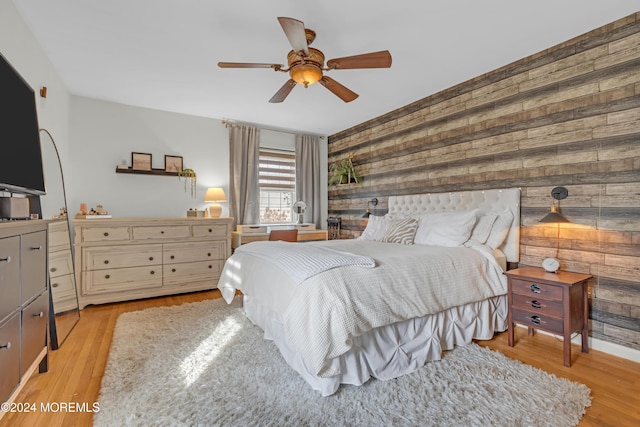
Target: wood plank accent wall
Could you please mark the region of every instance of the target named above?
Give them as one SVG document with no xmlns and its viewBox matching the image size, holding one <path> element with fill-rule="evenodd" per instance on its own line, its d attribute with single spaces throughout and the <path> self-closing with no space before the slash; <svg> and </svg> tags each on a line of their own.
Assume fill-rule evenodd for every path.
<svg viewBox="0 0 640 427">
<path fill-rule="evenodd" d="M 377 197 L 380 203 L 372 213 L 380 215 L 386 213 L 388 195 L 515 187 L 522 189 L 521 265 L 538 265 L 543 258 L 557 254 L 563 269 L 593 274 L 590 284 L 590 332 L 593 337 L 640 350 L 640 12 L 448 89 L 329 137 L 329 164 L 353 153 L 354 166 L 365 177 L 362 183 L 329 187 L 329 215 L 342 217 L 342 239 L 359 236 L 366 223 L 361 217 L 370 198 Z M 561 202 L 561 211 L 573 222 L 559 227 L 538 223 L 551 206 L 551 188 L 564 185 L 569 191 L 569 197 Z"/>
</svg>

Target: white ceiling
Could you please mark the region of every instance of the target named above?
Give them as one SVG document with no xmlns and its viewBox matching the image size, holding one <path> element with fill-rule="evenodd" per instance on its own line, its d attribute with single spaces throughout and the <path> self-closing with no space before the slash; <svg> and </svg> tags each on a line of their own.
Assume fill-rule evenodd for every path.
<svg viewBox="0 0 640 427">
<path fill-rule="evenodd" d="M 569 39 L 637 11 L 638 0 L 394 0 L 230 0 L 13 0 L 72 94 L 132 105 L 193 115 L 246 122 L 274 128 L 330 135 Z M 394 61 L 390 69 L 333 70 L 327 74 L 360 95 L 355 101 L 346 104 L 318 83 L 307 88 L 298 85 L 282 104 L 272 104 L 267 101 L 288 80 L 288 75 L 267 69 L 219 69 L 217 61 L 275 63 L 286 64 L 286 55 L 291 48 L 277 20 L 278 16 L 297 18 L 318 34 L 312 46 L 323 51 L 328 59 L 388 49 Z"/>
</svg>

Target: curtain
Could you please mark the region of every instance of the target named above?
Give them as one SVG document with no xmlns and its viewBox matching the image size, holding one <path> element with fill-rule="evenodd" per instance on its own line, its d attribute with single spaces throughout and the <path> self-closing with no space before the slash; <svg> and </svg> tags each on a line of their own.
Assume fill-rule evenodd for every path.
<svg viewBox="0 0 640 427">
<path fill-rule="evenodd" d="M 230 189 L 229 202 L 230 216 L 234 217 L 233 229 L 238 224 L 259 224 L 259 199 L 258 174 L 260 139 L 260 130 L 254 127 L 239 125 L 230 125 L 229 130 L 230 176 Z"/>
<path fill-rule="evenodd" d="M 320 179 L 321 175 L 320 166 L 320 138 L 317 136 L 305 135 L 296 135 L 295 143 L 296 161 L 296 198 L 306 203 L 307 208 L 304 214 L 304 222 L 309 223 L 315 223 L 317 228 L 322 228 L 322 224 L 320 224 L 322 214 L 321 209 Z"/>
</svg>

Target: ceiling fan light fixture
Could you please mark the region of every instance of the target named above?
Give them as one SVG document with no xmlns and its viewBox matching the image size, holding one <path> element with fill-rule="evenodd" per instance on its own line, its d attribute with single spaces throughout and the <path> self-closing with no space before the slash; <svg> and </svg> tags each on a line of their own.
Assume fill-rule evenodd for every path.
<svg viewBox="0 0 640 427">
<path fill-rule="evenodd" d="M 292 68 L 290 72 L 291 77 L 296 83 L 301 84 L 305 87 L 318 82 L 322 77 L 322 70 L 315 65 L 307 63 L 302 63 L 304 64 L 297 65 Z"/>
</svg>

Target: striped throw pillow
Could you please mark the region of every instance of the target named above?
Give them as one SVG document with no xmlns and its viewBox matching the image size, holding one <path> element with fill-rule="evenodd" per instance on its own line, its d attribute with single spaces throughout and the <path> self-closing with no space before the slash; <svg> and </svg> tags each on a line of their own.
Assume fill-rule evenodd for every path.
<svg viewBox="0 0 640 427">
<path fill-rule="evenodd" d="M 396 243 L 407 245 L 412 245 L 419 222 L 416 218 L 407 218 L 405 219 L 391 220 L 387 231 L 381 241 L 383 242 Z"/>
</svg>

